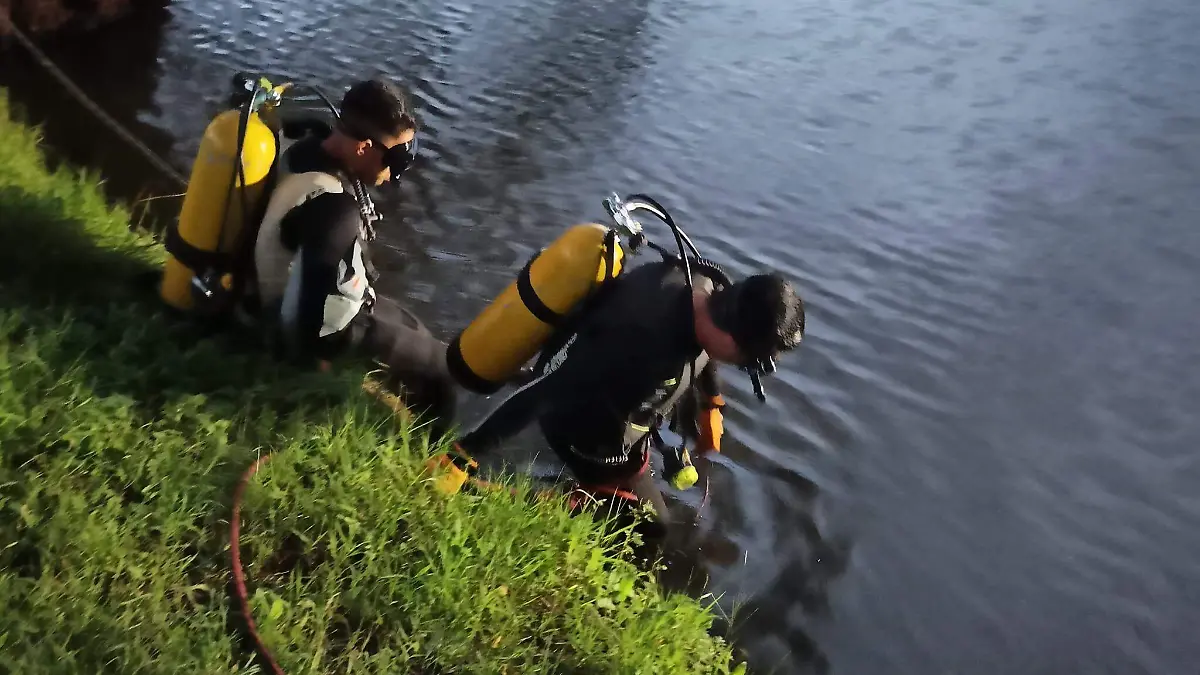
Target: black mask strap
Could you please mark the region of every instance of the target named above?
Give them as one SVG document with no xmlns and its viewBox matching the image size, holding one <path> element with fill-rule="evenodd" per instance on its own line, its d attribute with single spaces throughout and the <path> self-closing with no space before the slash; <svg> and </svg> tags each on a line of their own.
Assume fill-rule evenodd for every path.
<svg viewBox="0 0 1200 675">
<path fill-rule="evenodd" d="M 743 323 L 740 316 L 739 297 L 743 287 L 736 285 L 720 287 L 712 294 L 709 305 L 711 317 L 716 327 L 732 336 L 740 351 L 744 353 L 755 351 L 749 345 L 743 330 Z M 762 381 L 763 377 L 776 373 L 776 363 L 773 355 L 758 356 L 747 353 L 747 362 L 740 365 L 740 369 L 750 375 L 756 397 L 765 403 L 765 393 Z"/>
</svg>

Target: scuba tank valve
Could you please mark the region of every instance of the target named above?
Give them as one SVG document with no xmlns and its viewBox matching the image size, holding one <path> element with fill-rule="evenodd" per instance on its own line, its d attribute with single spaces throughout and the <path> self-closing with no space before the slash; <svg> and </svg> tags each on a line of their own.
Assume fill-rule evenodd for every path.
<svg viewBox="0 0 1200 675">
<path fill-rule="evenodd" d="M 633 217 L 628 208 L 618 194 L 614 192 L 607 198 L 603 202 L 604 207 L 614 222 L 618 231 L 630 240 L 627 247 L 630 254 L 635 254 L 646 239 L 641 223 Z"/>
</svg>

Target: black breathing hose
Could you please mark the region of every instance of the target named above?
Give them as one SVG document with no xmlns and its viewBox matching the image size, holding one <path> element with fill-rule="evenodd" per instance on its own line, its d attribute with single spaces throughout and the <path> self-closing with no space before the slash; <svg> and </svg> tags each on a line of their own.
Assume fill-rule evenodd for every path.
<svg viewBox="0 0 1200 675">
<path fill-rule="evenodd" d="M 688 292 L 688 310 L 693 326 L 695 322 L 694 287 L 691 272 L 691 267 L 685 247 L 685 240 L 696 257 L 700 257 L 695 247 L 682 231 L 665 208 L 655 200 L 647 195 L 638 193 L 629 195 L 625 201 L 627 211 L 632 212 L 640 208 L 649 211 L 662 220 L 668 227 L 674 236 L 679 254 L 679 259 L 684 268 L 685 282 Z M 689 387 L 695 385 L 696 377 L 695 360 L 691 359 L 689 363 Z M 683 383 L 677 383 L 676 388 L 680 387 Z"/>
<path fill-rule="evenodd" d="M 248 219 L 245 190 L 245 178 L 243 162 L 243 156 L 245 137 L 254 97 L 253 93 L 241 107 L 239 118 L 236 148 L 233 159 L 235 175 L 232 179 L 226 194 L 224 209 L 224 219 L 227 226 L 234 193 L 240 179 L 243 190 L 239 194 L 243 220 L 243 229 Z M 218 251 L 224 251 L 227 244 L 228 227 L 223 227 L 219 236 Z"/>
<path fill-rule="evenodd" d="M 250 221 L 249 209 L 246 192 L 247 187 L 242 156 L 245 144 L 245 137 L 249 123 L 249 118 L 252 113 L 252 101 L 247 103 L 239 120 L 239 137 L 237 153 L 237 167 L 238 179 L 241 185 L 240 198 L 242 221 L 239 231 L 244 232 Z"/>
<path fill-rule="evenodd" d="M 322 100 L 334 115 L 335 119 L 340 120 L 341 116 L 340 112 L 337 108 L 331 101 L 320 89 L 313 85 L 303 84 L 305 85 L 296 85 L 296 88 L 309 90 Z"/>
</svg>

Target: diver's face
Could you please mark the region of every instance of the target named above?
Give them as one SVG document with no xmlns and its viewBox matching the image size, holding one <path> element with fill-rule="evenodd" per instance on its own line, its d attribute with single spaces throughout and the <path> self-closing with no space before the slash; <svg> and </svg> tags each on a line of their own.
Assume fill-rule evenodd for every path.
<svg viewBox="0 0 1200 675">
<path fill-rule="evenodd" d="M 404 172 L 415 160 L 417 152 L 416 132 L 412 129 L 408 129 L 397 135 L 379 138 L 372 138 L 359 142 L 358 154 L 360 161 L 360 179 L 377 186 L 390 182 L 397 183 Z"/>
</svg>

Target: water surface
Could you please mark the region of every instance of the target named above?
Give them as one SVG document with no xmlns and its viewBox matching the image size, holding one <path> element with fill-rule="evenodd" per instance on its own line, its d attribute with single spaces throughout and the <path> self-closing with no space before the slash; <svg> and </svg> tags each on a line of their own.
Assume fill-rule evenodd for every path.
<svg viewBox="0 0 1200 675">
<path fill-rule="evenodd" d="M 725 451 L 702 469 L 702 488 L 676 496 L 682 514 L 700 513 L 682 546 L 707 574 L 703 588 L 748 613 L 740 638 L 759 673 L 1194 673 L 1200 653 L 1193 636 L 1200 621 L 1200 424 L 1200 189 L 1200 8 L 1185 0 L 950 1 L 612 0 L 587 4 L 549 0 L 383 2 L 183 1 L 162 18 L 49 47 L 70 74 L 159 152 L 183 169 L 238 68 L 312 81 L 336 96 L 353 79 L 382 72 L 413 88 L 426 128 L 423 154 L 386 232 L 388 292 L 409 298 L 434 329 L 449 337 L 500 291 L 529 256 L 575 222 L 603 217 L 600 201 L 609 190 L 650 192 L 668 205 L 705 253 L 739 276 L 770 267 L 791 276 L 807 299 L 809 332 L 803 350 L 784 359 L 761 405 L 744 378 L 730 371 Z M 170 192 L 169 184 L 147 180 L 146 164 L 81 114 L 27 60 L 9 53 L 0 70 L 68 154 L 105 169 L 118 191 Z M 465 412 L 474 421 L 494 402 L 474 399 Z"/>
</svg>

